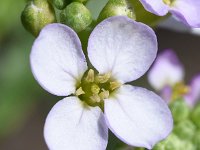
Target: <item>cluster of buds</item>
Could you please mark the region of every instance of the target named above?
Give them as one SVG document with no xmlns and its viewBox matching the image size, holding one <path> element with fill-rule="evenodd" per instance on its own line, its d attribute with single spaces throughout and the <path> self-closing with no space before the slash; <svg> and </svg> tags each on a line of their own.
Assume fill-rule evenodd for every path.
<svg viewBox="0 0 200 150">
<path fill-rule="evenodd" d="M 169 104 L 173 115 L 174 121 L 174 127 L 173 131 L 168 138 L 161 142 L 155 146 L 154 150 L 158 150 L 163 149 L 172 150 L 176 149 L 177 150 L 181 150 L 185 149 L 190 150 L 198 150 L 200 147 L 200 118 L 199 120 L 200 114 L 200 104 L 197 104 L 194 108 L 190 108 L 183 99 L 178 99 Z"/>
<path fill-rule="evenodd" d="M 21 17 L 24 27 L 35 36 L 37 37 L 43 27 L 51 23 L 60 23 L 65 24 L 73 29 L 78 33 L 92 27 L 93 23 L 97 22 L 97 23 L 109 17 L 114 16 L 120 15 L 127 16 L 133 19 L 135 19 L 135 17 L 133 9 L 130 4 L 127 0 L 109 0 L 108 2 L 102 10 L 99 15 L 98 19 L 94 20 L 92 15 L 90 11 L 86 6 L 85 4 L 86 4 L 88 0 L 36 0 L 33 0 L 29 1 L 24 10 L 22 13 L 22 17 Z"/>
</svg>

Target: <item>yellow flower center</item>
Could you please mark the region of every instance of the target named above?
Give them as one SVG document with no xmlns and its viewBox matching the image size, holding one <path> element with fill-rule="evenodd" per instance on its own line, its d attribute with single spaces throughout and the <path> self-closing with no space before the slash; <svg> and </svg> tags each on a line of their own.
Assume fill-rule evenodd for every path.
<svg viewBox="0 0 200 150">
<path fill-rule="evenodd" d="M 173 87 L 172 100 L 175 100 L 183 96 L 189 92 L 190 90 L 190 88 L 183 83 L 181 82 L 178 83 L 174 85 L 176 86 Z"/>
<path fill-rule="evenodd" d="M 163 2 L 167 5 L 172 6 L 174 1 L 175 0 L 163 0 Z"/>
<path fill-rule="evenodd" d="M 80 99 L 81 100 L 87 103 L 88 105 L 93 106 L 100 106 L 102 109 L 103 104 L 103 100 L 109 98 L 114 92 L 117 89 L 121 86 L 121 83 L 112 78 L 110 72 L 105 74 L 99 74 L 94 71 L 95 70 L 90 69 L 90 70 L 86 72 L 81 81 L 78 85 L 76 90 L 75 95 L 79 97 Z"/>
</svg>

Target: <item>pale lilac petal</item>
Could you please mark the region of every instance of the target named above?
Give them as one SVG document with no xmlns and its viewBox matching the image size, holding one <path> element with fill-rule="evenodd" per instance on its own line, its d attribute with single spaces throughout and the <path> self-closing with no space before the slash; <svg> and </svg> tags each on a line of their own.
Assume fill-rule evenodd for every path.
<svg viewBox="0 0 200 150">
<path fill-rule="evenodd" d="M 129 18 L 124 16 L 116 16 L 107 19 L 100 23 L 94 30 L 91 34 L 89 39 L 88 46 L 88 55 L 91 62 L 94 67 L 101 73 L 106 73 L 111 72 L 113 77 L 117 79 L 123 83 L 131 81 L 136 79 L 143 75 L 147 71 L 154 60 L 156 56 L 157 50 L 157 40 L 154 31 L 149 27 L 141 23 L 136 22 Z"/>
<path fill-rule="evenodd" d="M 172 97 L 172 87 L 168 86 L 165 86 L 160 92 L 160 96 L 168 103 L 169 103 Z"/>
<path fill-rule="evenodd" d="M 75 92 L 75 86 L 77 82 L 82 76 L 85 71 L 86 71 L 87 67 L 84 54 L 83 55 L 81 44 L 79 39 L 76 33 L 70 28 L 64 25 L 56 23 L 57 24 L 50 24 L 43 28 L 39 36 L 35 41 L 33 45 L 30 57 L 31 68 L 35 78 L 39 82 L 41 86 L 49 92 L 53 94 L 61 96 L 65 96 Z"/>
<path fill-rule="evenodd" d="M 172 86 L 176 84 L 177 82 L 181 82 L 183 80 L 184 76 L 184 70 L 183 65 L 182 65 L 177 57 L 175 52 L 169 49 L 168 49 L 163 52 L 159 54 L 155 62 L 150 70 L 148 74 L 148 80 L 152 87 L 159 91 L 160 90 L 166 86 Z"/>
<path fill-rule="evenodd" d="M 173 121 L 171 113 L 165 101 L 158 96 L 152 92 L 145 89 L 139 87 L 135 87 L 128 85 L 123 85 L 117 92 L 116 90 L 116 95 L 106 100 L 105 101 L 105 115 L 108 126 L 115 135 L 127 144 L 138 147 L 145 147 L 151 149 L 158 141 L 162 140 L 168 136 L 172 129 L 173 125 Z"/>
<path fill-rule="evenodd" d="M 164 3 L 163 0 L 140 0 L 140 1 L 146 10 L 154 14 L 161 16 L 163 16 L 167 14 L 169 9 L 169 6 Z"/>
<path fill-rule="evenodd" d="M 92 107 L 86 106 L 76 97 L 68 97 L 58 102 L 52 109 L 48 115 L 45 125 L 44 130 L 44 136 L 49 149 L 54 150 L 105 150 L 107 145 L 108 137 L 108 131 L 102 111 L 99 107 Z"/>
<path fill-rule="evenodd" d="M 183 22 L 187 25 L 191 26 L 192 27 L 200 27 L 200 1 L 198 0 L 177 0 L 175 1 L 174 1 L 172 6 L 170 10 L 171 13 L 178 19 Z"/>
<path fill-rule="evenodd" d="M 192 80 L 190 84 L 190 91 L 185 97 L 186 102 L 191 106 L 194 106 L 199 100 L 200 102 L 200 74 L 199 74 L 195 76 Z"/>
</svg>

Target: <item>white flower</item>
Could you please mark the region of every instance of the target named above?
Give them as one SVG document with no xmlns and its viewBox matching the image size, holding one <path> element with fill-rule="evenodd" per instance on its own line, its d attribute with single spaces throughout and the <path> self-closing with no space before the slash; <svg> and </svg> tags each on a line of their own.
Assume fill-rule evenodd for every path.
<svg viewBox="0 0 200 150">
<path fill-rule="evenodd" d="M 152 148 L 154 144 L 163 139 L 171 132 L 173 124 L 171 113 L 166 103 L 158 96 L 152 92 L 142 88 L 124 84 L 126 83 L 135 80 L 142 76 L 149 68 L 156 56 L 157 50 L 157 42 L 156 37 L 152 29 L 142 23 L 138 23 L 126 17 L 119 16 L 107 19 L 98 25 L 91 34 L 88 43 L 88 51 L 89 60 L 98 72 L 88 69 L 85 57 L 82 50 L 80 40 L 74 31 L 65 25 L 59 24 L 51 24 L 46 26 L 40 33 L 33 46 L 30 58 L 32 71 L 36 79 L 42 87 L 51 93 L 60 96 L 70 96 L 58 102 L 51 110 L 46 120 L 44 131 L 45 140 L 50 150 L 102 150 L 106 149 L 108 138 L 108 128 L 118 137 L 127 144 L 140 147 Z"/>
</svg>

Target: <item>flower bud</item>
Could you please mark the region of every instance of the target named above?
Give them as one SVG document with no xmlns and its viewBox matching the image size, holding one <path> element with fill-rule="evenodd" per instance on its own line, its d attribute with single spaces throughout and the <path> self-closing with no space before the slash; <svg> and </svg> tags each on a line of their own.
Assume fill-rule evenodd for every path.
<svg viewBox="0 0 200 150">
<path fill-rule="evenodd" d="M 56 8 L 61 10 L 64 9 L 67 5 L 68 4 L 72 1 L 70 0 L 51 0 L 51 1 Z"/>
<path fill-rule="evenodd" d="M 196 144 L 196 149 L 199 150 L 200 148 L 200 130 L 199 130 L 195 133 L 194 140 L 193 138 L 194 141 L 195 146 Z"/>
<path fill-rule="evenodd" d="M 196 149 L 196 145 L 195 145 L 190 141 L 182 141 L 182 149 L 180 150 L 199 150 L 197 149 Z"/>
<path fill-rule="evenodd" d="M 200 128 L 200 104 L 198 105 L 194 108 L 194 109 L 191 114 L 191 118 L 195 125 L 199 128 Z"/>
<path fill-rule="evenodd" d="M 171 133 L 167 138 L 156 145 L 153 149 L 154 150 L 182 150 L 181 147 L 181 143 L 182 145 L 181 141 L 175 134 Z"/>
<path fill-rule="evenodd" d="M 175 123 L 178 122 L 179 122 L 188 118 L 189 117 L 190 109 L 186 102 L 182 99 L 177 99 L 170 103 L 170 107 L 173 117 Z"/>
<path fill-rule="evenodd" d="M 75 30 L 77 32 L 79 32 L 85 30 L 92 22 L 92 16 L 90 12 L 82 3 L 77 2 L 73 2 L 67 6 L 63 11 L 62 9 L 61 16 L 61 22 L 69 26 Z"/>
<path fill-rule="evenodd" d="M 85 3 L 89 0 L 72 0 L 75 2 Z"/>
<path fill-rule="evenodd" d="M 192 122 L 193 121 L 187 120 L 185 120 L 181 122 L 175 126 L 173 131 L 180 139 L 185 140 L 191 140 L 194 136 L 196 131 L 196 127 L 195 126 Z"/>
<path fill-rule="evenodd" d="M 127 0 L 109 0 L 108 2 L 103 9 L 99 15 L 98 19 L 98 23 L 99 22 L 109 17 L 114 16 L 120 15 L 125 16 L 129 16 L 127 17 L 134 19 L 135 21 L 135 15 L 133 9 L 130 5 L 131 4 L 127 3 Z"/>
<path fill-rule="evenodd" d="M 52 23 L 56 21 L 55 12 L 53 8 L 50 3 L 46 0 L 35 0 L 28 2 L 28 3 L 25 8 L 23 12 L 22 13 L 21 17 L 22 23 L 26 29 L 30 32 L 35 36 L 37 36 L 42 28 L 48 24 Z"/>
</svg>

